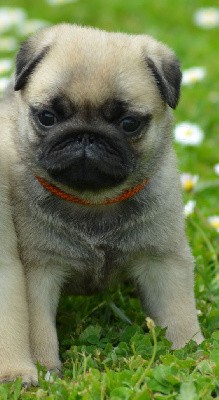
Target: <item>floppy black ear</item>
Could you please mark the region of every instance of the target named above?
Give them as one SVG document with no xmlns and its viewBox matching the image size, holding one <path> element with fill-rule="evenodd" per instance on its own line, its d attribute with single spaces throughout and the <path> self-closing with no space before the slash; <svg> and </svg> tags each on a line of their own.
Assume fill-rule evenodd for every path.
<svg viewBox="0 0 219 400">
<path fill-rule="evenodd" d="M 44 47 L 37 55 L 32 48 L 32 43 L 28 40 L 22 44 L 20 50 L 17 55 L 16 60 L 15 84 L 14 89 L 14 91 L 18 91 L 23 88 L 26 84 L 30 75 L 34 70 L 36 67 L 45 56 L 48 53 L 50 46 L 48 46 Z"/>
<path fill-rule="evenodd" d="M 180 95 L 180 88 L 182 75 L 180 69 L 180 65 L 179 61 L 175 58 L 171 60 L 166 60 L 161 62 L 159 66 L 148 56 L 146 59 L 147 64 L 151 71 L 154 77 L 159 90 L 161 95 L 164 100 L 171 108 L 175 109 L 178 103 Z"/>
</svg>

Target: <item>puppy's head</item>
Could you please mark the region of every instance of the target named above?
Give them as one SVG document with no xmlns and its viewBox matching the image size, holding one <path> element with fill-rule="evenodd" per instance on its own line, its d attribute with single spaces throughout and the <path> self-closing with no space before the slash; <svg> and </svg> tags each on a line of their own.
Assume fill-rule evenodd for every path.
<svg viewBox="0 0 219 400">
<path fill-rule="evenodd" d="M 22 154 L 35 173 L 39 173 L 50 179 L 75 190 L 96 192 L 106 188 L 112 190 L 119 187 L 125 187 L 147 178 L 158 165 L 165 148 L 169 144 L 171 116 L 170 108 L 175 108 L 179 98 L 181 75 L 178 62 L 170 49 L 148 36 L 109 33 L 95 29 L 66 24 L 62 24 L 41 31 L 23 44 L 17 56 L 15 84 L 19 106 L 19 137 Z"/>
</svg>

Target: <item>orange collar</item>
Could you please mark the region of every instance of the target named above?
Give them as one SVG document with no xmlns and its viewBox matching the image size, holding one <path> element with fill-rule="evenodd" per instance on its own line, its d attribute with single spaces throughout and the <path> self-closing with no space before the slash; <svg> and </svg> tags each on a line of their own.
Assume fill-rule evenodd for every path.
<svg viewBox="0 0 219 400">
<path fill-rule="evenodd" d="M 86 205 L 103 205 L 114 204 L 128 199 L 135 195 L 137 193 L 144 188 L 144 186 L 148 183 L 148 179 L 146 179 L 140 184 L 139 184 L 133 188 L 129 189 L 126 190 L 121 193 L 121 195 L 111 198 L 106 199 L 101 202 L 93 202 L 89 200 L 86 200 L 76 196 L 66 193 L 54 185 L 44 180 L 42 177 L 36 176 L 36 178 L 43 187 L 51 193 L 64 200 L 66 200 L 77 204 Z"/>
</svg>

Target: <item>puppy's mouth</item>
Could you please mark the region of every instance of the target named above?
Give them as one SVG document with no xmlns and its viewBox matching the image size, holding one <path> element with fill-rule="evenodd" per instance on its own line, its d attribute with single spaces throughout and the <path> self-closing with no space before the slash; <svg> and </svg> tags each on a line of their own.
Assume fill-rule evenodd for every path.
<svg viewBox="0 0 219 400">
<path fill-rule="evenodd" d="M 113 187 L 123 182 L 134 169 L 136 162 L 135 158 L 129 144 L 125 139 L 116 137 L 110 138 L 96 133 L 79 131 L 79 133 L 69 134 L 64 137 L 53 138 L 52 140 L 45 139 L 38 150 L 37 157 L 40 166 L 44 168 L 51 177 L 53 179 L 60 183 L 79 190 L 91 190 L 96 191 L 101 189 Z"/>
</svg>

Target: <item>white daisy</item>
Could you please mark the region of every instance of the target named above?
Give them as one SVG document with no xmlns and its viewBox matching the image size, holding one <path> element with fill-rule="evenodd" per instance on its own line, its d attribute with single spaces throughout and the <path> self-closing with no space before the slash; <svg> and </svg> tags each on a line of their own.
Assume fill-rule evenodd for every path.
<svg viewBox="0 0 219 400">
<path fill-rule="evenodd" d="M 217 175 L 219 175 L 219 164 L 215 164 L 214 166 L 214 170 Z"/>
<path fill-rule="evenodd" d="M 180 175 L 180 179 L 181 183 L 182 186 L 185 191 L 190 191 L 194 189 L 194 188 L 197 184 L 199 178 L 198 175 L 193 175 L 189 173 L 184 173 Z"/>
<path fill-rule="evenodd" d="M 0 91 L 1 93 L 4 92 L 4 91 L 9 83 L 10 79 L 5 77 L 1 77 L 3 78 L 0 78 Z"/>
<path fill-rule="evenodd" d="M 200 144 L 203 140 L 204 136 L 203 132 L 199 126 L 195 124 L 189 123 L 191 122 L 183 122 L 178 124 L 177 124 L 174 131 L 175 139 L 178 142 L 185 145 L 196 146 Z"/>
<path fill-rule="evenodd" d="M 8 31 L 7 30 L 13 28 L 11 27 L 19 26 L 23 23 L 26 17 L 26 13 L 23 9 L 19 8 L 7 7 L 0 7 L 0 32 Z"/>
<path fill-rule="evenodd" d="M 209 218 L 208 216 L 208 221 L 211 226 L 216 229 L 216 230 L 219 234 L 219 216 L 210 216 Z"/>
<path fill-rule="evenodd" d="M 219 26 L 219 9 L 217 8 L 210 7 L 208 8 L 201 8 L 195 12 L 193 19 L 196 25 L 205 29 L 210 29 Z"/>
<path fill-rule="evenodd" d="M 15 38 L 13 37 L 9 37 L 9 36 L 7 37 L 1 37 L 0 40 L 0 51 L 7 52 L 15 51 L 17 47 L 17 42 Z"/>
<path fill-rule="evenodd" d="M 50 24 L 48 22 L 44 20 L 35 19 L 33 20 L 27 20 L 19 27 L 18 32 L 19 34 L 23 36 L 27 36 L 48 25 Z"/>
<path fill-rule="evenodd" d="M 197 82 L 203 80 L 206 75 L 206 68 L 202 67 L 193 67 L 183 71 L 182 80 L 182 84 L 185 85 L 189 85 Z"/>
<path fill-rule="evenodd" d="M 46 382 L 53 383 L 54 381 L 54 379 L 50 371 L 48 370 L 46 373 L 44 378 Z"/>
<path fill-rule="evenodd" d="M 79 0 L 47 0 L 47 3 L 50 5 L 57 5 L 68 4 L 77 2 Z"/>
<path fill-rule="evenodd" d="M 10 71 L 11 70 L 13 65 L 12 60 L 8 59 L 0 59 L 0 74 L 4 74 Z"/>
<path fill-rule="evenodd" d="M 189 200 L 184 206 L 184 214 L 186 217 L 192 214 L 193 214 L 196 204 L 196 201 L 194 200 Z"/>
</svg>

